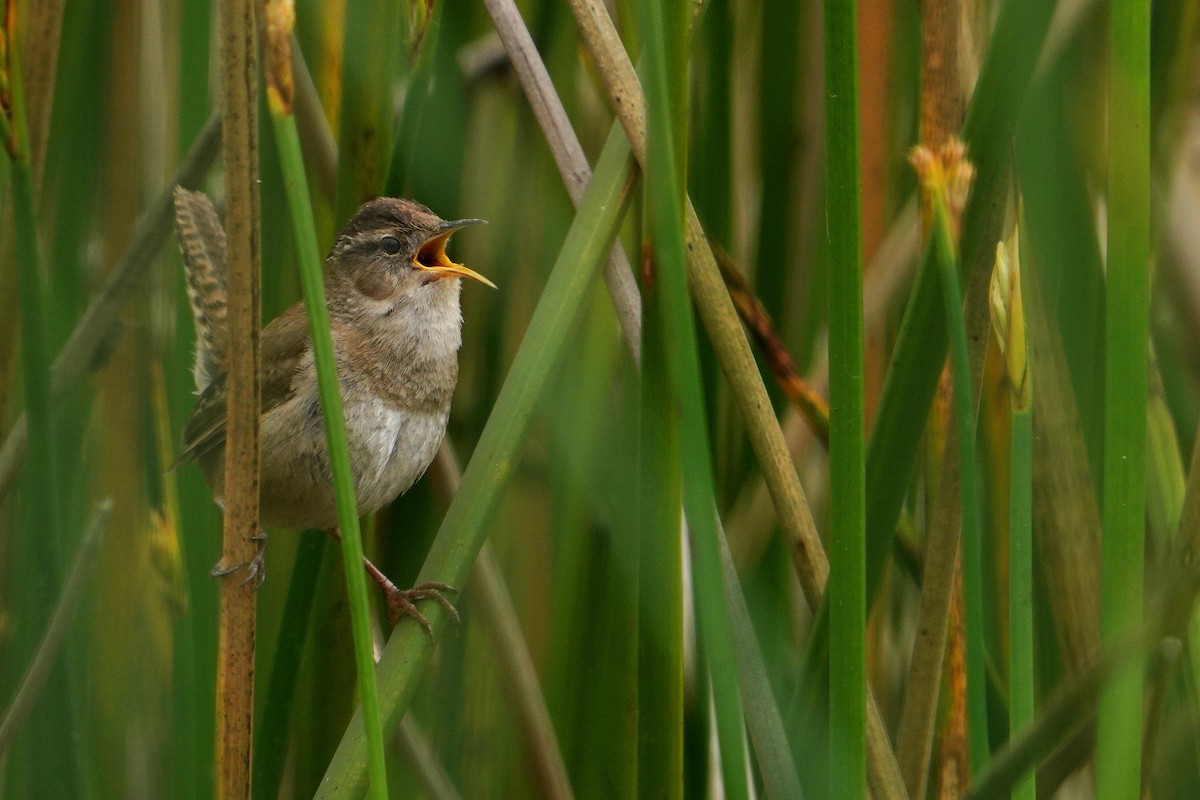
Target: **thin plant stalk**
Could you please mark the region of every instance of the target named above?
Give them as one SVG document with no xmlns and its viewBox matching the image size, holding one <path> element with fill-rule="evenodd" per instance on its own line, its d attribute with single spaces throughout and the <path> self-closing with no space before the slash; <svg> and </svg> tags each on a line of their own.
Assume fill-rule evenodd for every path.
<svg viewBox="0 0 1200 800">
<path fill-rule="evenodd" d="M 7 117 L 4 143 L 10 157 L 11 211 L 15 236 L 21 330 L 20 353 L 29 439 L 32 444 L 31 469 L 25 476 L 22 535 L 14 541 L 17 559 L 28 576 L 34 571 L 43 578 L 30 583 L 25 610 L 39 616 L 51 613 L 64 559 L 63 499 L 59 465 L 56 458 L 59 427 L 51 405 L 50 355 L 47 294 L 39 246 L 29 134 L 24 103 L 24 86 L 15 31 L 8 26 L 16 21 L 11 5 L 0 22 L 0 120 Z M 35 718 L 27 736 L 36 750 L 56 740 L 56 731 L 69 731 L 75 727 L 75 690 L 63 667 L 70 668 L 70 659 L 52 675 L 39 676 L 53 681 L 50 694 L 58 696 L 61 702 L 43 707 L 44 712 Z M 83 780 L 75 758 L 70 755 L 75 743 L 67 740 L 61 748 L 43 758 L 43 770 L 62 778 L 56 791 L 82 792 Z M 39 651 L 31 630 L 17 639 L 18 651 L 36 660 Z M 47 778 L 34 772 L 36 781 Z"/>
<path fill-rule="evenodd" d="M 1004 358 L 1011 416 L 1009 485 L 1008 490 L 1009 532 L 1009 739 L 1014 740 L 1033 722 L 1035 706 L 1032 501 L 1032 390 L 1022 297 L 1018 226 L 1008 241 L 997 246 L 997 257 L 991 285 L 992 327 Z M 1036 796 L 1036 775 L 1031 769 L 1013 791 L 1013 800 L 1034 800 Z"/>
<path fill-rule="evenodd" d="M 944 209 L 935 209 L 935 215 L 942 217 L 937 235 L 943 239 L 939 260 L 951 345 L 951 368 L 953 383 L 953 412 L 958 435 L 962 516 L 961 548 L 967 679 L 968 740 L 972 773 L 983 768 L 989 756 L 986 686 L 986 668 L 983 601 L 983 552 L 979 500 L 979 484 L 966 336 L 960 303 L 961 299 L 957 278 L 957 264 L 953 251 L 945 248 L 949 241 Z"/>
<path fill-rule="evenodd" d="M 896 737 L 898 758 L 909 796 L 916 798 L 925 797 L 929 766 L 937 723 L 937 715 L 951 624 L 952 606 L 956 598 L 960 546 L 961 506 L 957 497 L 959 461 L 953 454 L 957 447 L 957 435 L 952 427 L 945 433 L 932 512 L 924 545 L 925 553 L 921 576 L 921 596 L 916 623 L 917 630 L 904 691 L 904 701 Z"/>
<path fill-rule="evenodd" d="M 966 328 L 963 312 L 951 204 L 958 208 L 958 198 L 966 196 L 966 186 L 956 180 L 968 181 L 960 145 L 951 145 L 939 157 L 920 147 L 914 154 L 914 161 L 924 188 L 930 195 L 933 218 L 931 231 L 940 279 L 950 352 L 953 404 L 952 410 L 959 448 L 960 501 L 962 510 L 961 551 L 966 659 L 968 736 L 971 774 L 982 769 L 989 757 L 986 691 L 986 670 L 983 599 L 983 556 L 979 474 L 975 441 L 973 404 Z"/>
<path fill-rule="evenodd" d="M 774 800 L 803 797 L 801 784 L 790 749 L 782 715 L 774 696 L 763 656 L 726 537 L 722 534 L 720 540 L 723 574 L 735 639 L 739 678 L 747 716 L 747 725 L 754 748 L 765 796 Z"/>
<path fill-rule="evenodd" d="M 4 758 L 14 737 L 24 723 L 48 677 L 56 656 L 59 652 L 82 599 L 86 581 L 96 564 L 96 554 L 108 524 L 112 509 L 112 499 L 106 499 L 97 506 L 79 544 L 58 600 L 36 653 L 8 709 L 0 720 L 0 761 Z"/>
<path fill-rule="evenodd" d="M 1142 622 L 1145 519 L 1145 465 L 1149 277 L 1150 71 L 1150 6 L 1140 2 L 1111 3 L 1110 8 L 1110 58 L 1108 112 L 1109 157 L 1108 252 L 1105 326 L 1105 397 L 1103 495 L 1102 637 L 1107 640 Z M 1101 799 L 1138 797 L 1141 790 L 1141 742 L 1143 698 L 1143 665 L 1134 661 L 1117 672 L 1100 699 L 1096 761 L 1096 786 Z"/>
<path fill-rule="evenodd" d="M 862 243 L 860 198 L 856 26 L 856 3 L 830 0 L 825 3 L 826 167 L 826 199 L 829 264 L 830 458 L 831 540 L 828 594 L 830 605 L 830 788 L 836 797 L 866 797 L 866 662 L 864 356 L 862 297 Z"/>
<path fill-rule="evenodd" d="M 683 797 L 684 754 L 683 563 L 681 524 L 681 490 L 679 472 L 674 467 L 678 458 L 678 421 L 672 411 L 670 398 L 661 388 L 669 383 L 667 357 L 662 336 L 657 281 L 646 279 L 643 286 L 639 429 L 638 493 L 639 513 L 637 576 L 639 613 L 638 620 L 638 793 L 673 800 Z"/>
<path fill-rule="evenodd" d="M 406 715 L 402 721 L 396 737 L 396 745 L 414 771 L 421 786 L 432 800 L 463 800 L 461 796 L 450 779 L 425 733 L 411 715 Z"/>
<path fill-rule="evenodd" d="M 220 22 L 222 148 L 227 202 L 229 362 L 227 366 L 228 401 L 222 556 L 218 570 L 227 573 L 220 586 L 219 612 L 215 773 L 218 798 L 247 797 L 251 791 L 256 623 L 255 560 L 263 554 L 259 514 L 260 415 L 261 397 L 259 336 L 260 330 L 260 281 L 257 113 L 257 54 L 255 4 L 247 0 L 222 0 L 219 6 Z M 249 582 L 242 577 L 243 570 L 249 573 Z"/>
<path fill-rule="evenodd" d="M 637 782 L 639 795 L 675 800 L 683 797 L 685 768 L 684 603 L 685 591 L 682 481 L 678 466 L 680 454 L 680 423 L 672 394 L 662 389 L 671 383 L 668 345 L 664 332 L 662 286 L 656 272 L 647 269 L 641 272 L 642 328 L 639 383 L 638 542 L 637 579 L 638 599 L 638 747 Z"/>
<path fill-rule="evenodd" d="M 315 225 L 293 109 L 293 84 L 290 47 L 295 10 L 290 0 L 278 0 L 265 7 L 268 42 L 267 94 L 296 244 L 301 279 L 326 430 L 340 534 L 367 751 L 370 797 L 385 800 L 388 792 L 372 639 L 369 599 L 363 566 L 363 550 L 346 430 Z"/>
<path fill-rule="evenodd" d="M 506 686 L 512 697 L 538 773 L 538 780 L 546 800 L 572 800 L 574 796 L 550 716 L 540 691 L 537 672 L 518 622 L 518 614 L 506 585 L 498 559 L 485 542 L 477 558 L 472 573 L 473 585 L 479 590 L 479 612 L 487 618 L 486 627 L 495 651 L 509 654 L 496 660 Z M 402 722 L 400 735 L 405 736 L 405 726 Z"/>
<path fill-rule="evenodd" d="M 1030 407 L 1014 407 L 1012 418 L 1009 501 L 1010 524 L 1009 533 L 1010 696 L 1009 711 L 1009 735 L 1011 740 L 1032 723 L 1035 709 L 1034 678 L 1035 674 L 1034 643 L 1032 503 L 1032 415 Z M 1036 774 L 1031 770 L 1014 791 L 1014 800 L 1033 800 L 1036 796 Z"/>
<path fill-rule="evenodd" d="M 4 145 L 12 161 L 8 173 L 12 188 L 10 201 L 20 306 L 20 354 L 29 437 L 34 446 L 24 484 L 23 527 L 13 543 L 19 572 L 24 574 L 23 602 L 10 609 L 19 616 L 49 617 L 62 584 L 67 555 L 65 465 L 60 463 L 61 423 L 52 406 L 53 384 L 50 375 L 50 341 L 53 319 L 46 268 L 38 239 L 37 207 L 53 89 L 53 65 L 32 64 L 27 85 L 23 55 L 36 60 L 58 45 L 58 36 L 49 31 L 31 29 L 31 23 L 49 23 L 39 13 L 57 17 L 62 8 L 44 8 L 27 18 L 22 40 L 18 42 L 17 2 L 6 2 L 0 23 L 0 120 L 4 120 Z M 47 696 L 55 696 L 56 703 L 42 703 L 26 735 L 31 751 L 38 753 L 29 775 L 48 792 L 86 793 L 89 779 L 80 760 L 77 740 L 61 737 L 61 730 L 77 729 L 79 709 L 78 658 L 67 657 L 53 665 Z M 33 658 L 39 653 L 33 631 L 18 625 L 15 651 Z"/>
<path fill-rule="evenodd" d="M 7 93 L 2 99 L 9 109 L 0 108 L 0 118 L 5 121 L 4 142 L 11 159 L 12 218 L 15 234 L 22 330 L 20 339 L 26 413 L 30 440 L 33 444 L 32 471 L 27 484 L 30 490 L 27 499 L 31 523 L 35 519 L 40 532 L 30 537 L 44 558 L 50 554 L 63 543 L 60 538 L 61 508 L 60 482 L 54 456 L 56 448 L 54 415 L 52 409 L 46 294 L 38 242 L 32 166 L 24 99 L 24 91 L 18 45 L 13 39 L 13 31 L 0 28 L 0 36 L 8 36 L 7 48 L 0 50 L 0 56 L 7 54 L 7 63 L 0 63 L 0 84 Z"/>
<path fill-rule="evenodd" d="M 679 143 L 680 130 L 675 124 L 685 103 L 677 93 L 678 69 L 687 63 L 679 57 L 687 19 L 678 4 L 668 5 L 675 18 L 668 24 L 663 6 L 657 3 L 639 3 L 641 29 L 646 43 L 646 100 L 648 131 L 645 167 L 655 255 L 654 280 L 658 282 L 662 328 L 660 335 L 665 343 L 672 391 L 679 415 L 684 507 L 690 530 L 695 577 L 697 620 L 710 676 L 726 798 L 748 797 L 744 737 L 744 716 L 738 683 L 732 630 L 722 585 L 711 459 L 694 324 L 687 287 Z"/>
<path fill-rule="evenodd" d="M 295 692 L 310 626 L 310 617 L 315 597 L 313 588 L 317 581 L 329 537 L 319 532 L 305 532 L 300 536 L 290 578 L 264 701 L 255 734 L 255 758 L 253 766 L 254 796 L 278 797 L 290 737 L 290 722 L 295 704 Z"/>
</svg>

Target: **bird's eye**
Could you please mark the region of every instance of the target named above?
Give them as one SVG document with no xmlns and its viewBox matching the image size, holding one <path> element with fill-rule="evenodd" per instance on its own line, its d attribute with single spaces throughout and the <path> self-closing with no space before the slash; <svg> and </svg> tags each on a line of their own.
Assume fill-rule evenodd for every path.
<svg viewBox="0 0 1200 800">
<path fill-rule="evenodd" d="M 388 254 L 394 255 L 398 253 L 400 249 L 400 243 L 395 237 L 389 236 L 385 236 L 380 241 L 380 246 L 382 250 Z"/>
</svg>

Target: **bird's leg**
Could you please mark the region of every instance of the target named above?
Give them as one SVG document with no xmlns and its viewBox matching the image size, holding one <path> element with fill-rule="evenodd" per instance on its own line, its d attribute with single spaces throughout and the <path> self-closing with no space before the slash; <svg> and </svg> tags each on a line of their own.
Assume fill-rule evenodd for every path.
<svg viewBox="0 0 1200 800">
<path fill-rule="evenodd" d="M 245 568 L 248 572 L 241 584 L 253 583 L 254 590 L 259 589 L 265 580 L 266 575 L 264 558 L 267 535 L 265 529 L 259 529 L 258 533 L 250 537 L 257 545 L 255 554 L 250 562 L 232 566 L 223 566 L 220 560 L 210 570 L 211 577 L 225 577 Z"/>
<path fill-rule="evenodd" d="M 386 594 L 391 624 L 396 625 L 403 614 L 409 616 L 421 625 L 427 635 L 432 639 L 432 630 L 429 621 L 416 607 L 415 602 L 421 600 L 432 600 L 438 603 L 456 623 L 460 623 L 460 618 L 456 609 L 443 594 L 457 592 L 455 588 L 445 583 L 423 583 L 406 590 L 401 590 L 372 562 L 364 555 L 362 559 L 364 569 Z M 335 527 L 329 530 L 330 535 L 340 542 L 341 538 L 340 529 Z"/>
</svg>

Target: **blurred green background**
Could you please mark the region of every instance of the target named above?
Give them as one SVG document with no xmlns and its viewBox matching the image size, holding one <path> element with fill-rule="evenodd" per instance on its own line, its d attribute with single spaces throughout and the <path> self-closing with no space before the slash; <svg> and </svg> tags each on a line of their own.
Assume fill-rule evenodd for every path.
<svg viewBox="0 0 1200 800">
<path fill-rule="evenodd" d="M 134 241 L 154 253 L 112 325 L 82 331 L 101 351 L 50 407 L 52 447 L 29 454 L 19 469 L 0 457 L 0 711 L 13 705 L 67 578 L 95 503 L 111 497 L 112 512 L 38 699 L 0 752 L 0 798 L 208 797 L 212 795 L 218 583 L 207 574 L 220 555 L 220 517 L 194 465 L 170 470 L 192 400 L 193 330 L 174 236 L 142 236 L 138 227 L 217 107 L 214 7 L 202 0 L 37 0 L 13 4 L 9 46 L 20 49 L 29 109 L 48 359 L 60 351 Z M 1039 710 L 1086 675 L 1098 645 L 1100 536 L 1105 414 L 1104 369 L 1108 58 L 1107 5 L 1100 2 L 859 0 L 858 61 L 867 425 L 871 432 L 920 255 L 913 173 L 904 157 L 921 139 L 922 37 L 956 30 L 957 82 L 936 89 L 942 102 L 997 110 L 967 144 L 987 193 L 980 207 L 1011 208 L 1010 188 L 1023 194 L 1022 258 L 1037 301 L 1027 299 L 1034 375 L 1033 472 L 1035 679 Z M 721 797 L 706 659 L 721 658 L 695 639 L 690 592 L 723 592 L 678 572 L 684 625 L 665 624 L 660 644 L 639 612 L 639 541 L 645 399 L 608 296 L 598 281 L 579 323 L 561 331 L 568 353 L 549 381 L 489 529 L 575 797 L 651 796 L 638 779 L 639 720 L 658 701 L 636 682 L 649 663 L 682 664 L 682 717 L 663 735 L 682 743 L 682 771 L 661 787 L 661 797 Z M 322 248 L 355 206 L 351 163 L 329 164 L 321 127 L 345 138 L 354 114 L 383 98 L 384 159 L 369 176 L 380 192 L 416 198 L 445 218 L 487 218 L 455 237 L 450 255 L 494 280 L 498 293 L 473 284 L 463 290 L 464 345 L 448 440 L 465 466 L 481 434 L 576 212 L 483 3 L 298 0 L 296 38 L 315 91 L 299 118 Z M 826 396 L 826 235 L 821 3 L 812 0 L 707 0 L 690 28 L 687 66 L 672 73 L 688 100 L 676 134 L 686 145 L 687 189 L 708 235 L 745 274 L 799 371 Z M 1192 797 L 1200 779 L 1200 657 L 1190 621 L 1192 584 L 1176 575 L 1198 532 L 1179 525 L 1195 434 L 1200 353 L 1199 10 L 1187 0 L 1153 2 L 1150 70 L 1128 77 L 1151 92 L 1152 287 L 1146 488 L 1146 587 L 1187 585 L 1168 597 L 1174 627 L 1156 638 L 1146 675 L 1141 780 L 1152 797 Z M 321 533 L 272 532 L 258 605 L 255 798 L 312 796 L 355 708 L 355 674 L 341 563 Z M 715 497 L 769 681 L 766 689 L 806 796 L 827 797 L 820 643 L 736 406 L 703 329 L 699 340 Z M 497 663 L 502 658 L 470 582 L 460 592 L 461 627 L 443 634 L 401 732 L 387 738 L 392 797 L 445 797 L 428 771 L 440 771 L 463 798 L 558 796 Z M 899 734 L 946 425 L 947 389 L 926 406 L 892 408 L 892 425 L 912 432 L 867 473 L 869 525 L 874 475 L 894 475 L 903 509 L 886 531 L 866 622 L 868 679 L 893 742 Z M 991 754 L 1000 754 L 1008 736 L 1008 412 L 995 341 L 981 360 L 977 434 L 983 455 L 983 587 Z M 565 1 L 531 0 L 517 4 L 593 165 L 614 119 L 597 70 Z M 445 479 L 432 474 L 366 525 L 368 552 L 401 587 L 413 583 L 445 512 Z M 9 159 L 0 159 L 0 431 L 9 438 L 26 403 L 14 212 Z M 300 299 L 294 245 L 268 113 L 260 113 L 263 321 Z M 1091 797 L 1094 695 L 1072 707 L 1062 728 L 1034 742 L 1041 796 Z M 952 627 L 929 771 L 928 797 L 956 797 L 969 776 L 948 777 L 966 758 L 953 652 L 962 635 Z M 761 357 L 760 365 L 820 532 L 828 530 L 828 461 Z M 347 80 L 357 38 L 378 25 L 390 45 L 374 81 Z M 637 273 L 642 262 L 643 200 L 636 191 L 620 237 Z M 637 0 L 609 4 L 630 55 L 640 53 Z M 1040 9 L 992 51 L 998 18 L 1022 6 Z M 963 255 L 992 250 L 1011 227 L 979 239 L 967 219 Z M 750 783 L 763 788 L 757 728 L 750 724 Z M 678 531 L 678 486 L 666 479 L 660 501 Z M 222 206 L 219 162 L 199 184 Z M 992 69 L 983 97 L 972 94 L 981 66 Z M 939 4 L 950 10 L 951 23 L 930 21 Z M 383 629 L 387 609 L 371 595 Z M 57 475 L 50 490 L 39 463 Z"/>
</svg>

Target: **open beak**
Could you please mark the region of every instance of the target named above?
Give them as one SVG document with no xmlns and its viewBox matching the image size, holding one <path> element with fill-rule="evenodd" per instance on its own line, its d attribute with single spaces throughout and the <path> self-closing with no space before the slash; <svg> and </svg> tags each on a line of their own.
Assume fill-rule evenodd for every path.
<svg viewBox="0 0 1200 800">
<path fill-rule="evenodd" d="M 437 277 L 460 277 L 473 279 L 495 289 L 496 285 L 483 276 L 463 265 L 451 261 L 445 252 L 446 245 L 453 233 L 465 226 L 473 224 L 487 224 L 482 219 L 464 219 L 440 223 L 436 233 L 421 245 L 414 260 L 414 268 L 433 273 Z"/>
</svg>

